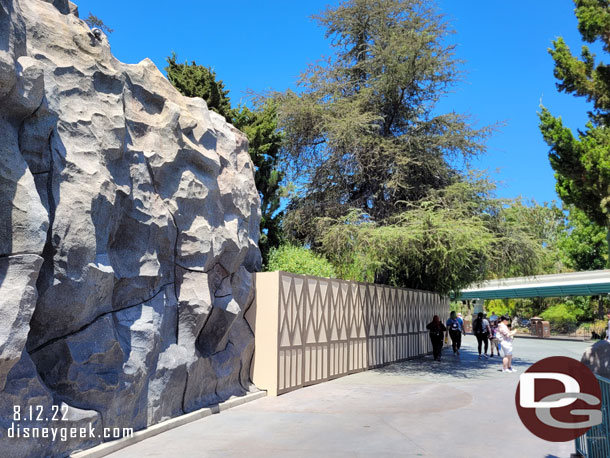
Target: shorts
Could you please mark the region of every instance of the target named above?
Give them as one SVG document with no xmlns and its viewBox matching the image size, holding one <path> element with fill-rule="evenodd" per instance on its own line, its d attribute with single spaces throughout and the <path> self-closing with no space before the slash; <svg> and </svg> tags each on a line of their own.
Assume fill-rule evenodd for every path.
<svg viewBox="0 0 610 458">
<path fill-rule="evenodd" d="M 513 347 L 512 342 L 502 341 L 500 345 L 503 352 L 504 356 L 507 356 L 512 355 Z"/>
</svg>

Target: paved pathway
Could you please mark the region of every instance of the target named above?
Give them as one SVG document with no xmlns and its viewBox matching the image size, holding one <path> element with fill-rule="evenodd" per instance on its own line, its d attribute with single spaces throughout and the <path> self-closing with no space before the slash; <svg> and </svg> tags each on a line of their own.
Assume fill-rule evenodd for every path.
<svg viewBox="0 0 610 458">
<path fill-rule="evenodd" d="M 478 360 L 474 337 L 466 336 L 459 359 L 450 355 L 450 349 L 445 349 L 442 363 L 433 362 L 431 357 L 396 364 L 380 369 L 356 374 L 299 390 L 275 398 L 267 397 L 169 431 L 114 453 L 109 457 L 330 457 L 413 457 L 550 458 L 555 457 L 568 458 L 573 449 L 573 443 L 549 443 L 535 437 L 524 428 L 517 415 L 514 400 L 519 374 L 531 364 L 546 356 L 563 355 L 579 359 L 588 345 L 584 343 L 559 341 L 515 340 L 515 366 L 519 373 L 507 374 L 500 372 L 501 359 Z"/>
</svg>

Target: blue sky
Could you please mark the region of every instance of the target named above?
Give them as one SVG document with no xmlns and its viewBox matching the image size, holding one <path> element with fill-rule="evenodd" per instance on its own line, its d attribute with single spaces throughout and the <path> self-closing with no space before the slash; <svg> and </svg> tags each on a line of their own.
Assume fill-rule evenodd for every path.
<svg viewBox="0 0 610 458">
<path fill-rule="evenodd" d="M 563 36 L 573 51 L 579 52 L 581 44 L 572 0 L 501 1 L 495 0 L 439 0 L 438 4 L 456 32 L 449 40 L 457 45 L 456 57 L 464 61 L 465 78 L 439 106 L 439 111 L 454 111 L 471 114 L 479 127 L 500 122 L 505 124 L 488 140 L 488 153 L 473 162 L 474 167 L 488 170 L 500 184 L 498 195 L 502 197 L 522 197 L 540 202 L 556 200 L 555 181 L 548 160 L 548 149 L 538 130 L 537 112 L 540 100 L 573 129 L 583 128 L 589 106 L 584 100 L 557 92 L 553 75 L 553 62 L 547 50 L 554 38 Z M 109 37 L 114 55 L 123 62 L 134 63 L 148 57 L 163 69 L 166 57 L 175 51 L 180 62 L 187 59 L 213 68 L 229 90 L 233 105 L 247 100 L 247 91 L 282 90 L 295 87 L 296 78 L 307 64 L 332 53 L 323 31 L 308 17 L 337 2 L 315 0 L 301 1 L 271 0 L 235 0 L 228 2 L 205 0 L 160 1 L 76 0 L 83 18 L 91 11 L 115 31 Z"/>
</svg>

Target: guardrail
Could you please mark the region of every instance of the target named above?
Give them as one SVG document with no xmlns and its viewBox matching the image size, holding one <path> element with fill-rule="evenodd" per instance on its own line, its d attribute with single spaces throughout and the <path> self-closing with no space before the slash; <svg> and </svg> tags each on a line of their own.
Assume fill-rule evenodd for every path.
<svg viewBox="0 0 610 458">
<path fill-rule="evenodd" d="M 576 454 L 586 458 L 606 458 L 610 457 L 610 379 L 597 375 L 596 376 L 599 382 L 602 393 L 602 416 L 603 420 L 601 424 L 593 427 L 584 435 L 576 439 Z"/>
<path fill-rule="evenodd" d="M 284 272 L 269 272 L 255 274 L 256 298 L 245 316 L 255 335 L 255 351 L 251 371 L 253 383 L 273 396 L 349 374 L 424 355 L 432 350 L 426 326 L 436 314 L 444 321 L 449 313 L 449 299 L 431 292 L 396 288 L 388 286 L 293 274 Z"/>
</svg>

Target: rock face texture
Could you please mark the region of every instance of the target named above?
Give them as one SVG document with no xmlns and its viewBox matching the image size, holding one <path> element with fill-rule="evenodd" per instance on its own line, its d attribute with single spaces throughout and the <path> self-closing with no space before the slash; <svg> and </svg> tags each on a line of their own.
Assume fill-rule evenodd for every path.
<svg viewBox="0 0 610 458">
<path fill-rule="evenodd" d="M 260 204 L 245 136 L 217 114 L 209 111 L 204 101 L 181 96 L 148 59 L 134 65 L 123 64 L 112 56 L 107 37 L 94 35 L 68 0 L 0 0 L 0 447 L 2 457 L 59 456 L 100 443 L 104 438 L 36 439 L 17 437 L 16 429 L 78 427 L 138 429 L 254 389 L 248 377 L 254 339 L 243 314 L 253 300 L 252 273 L 260 268 L 258 243 Z M 48 418 L 58 407 L 65 411 L 63 422 Z M 44 411 L 41 421 L 29 417 L 28 407 Z M 16 422 L 15 407 L 22 413 Z"/>
<path fill-rule="evenodd" d="M 591 369 L 592 372 L 603 377 L 610 378 L 610 341 L 606 340 L 600 340 L 586 350 L 581 359 L 582 363 Z"/>
</svg>

